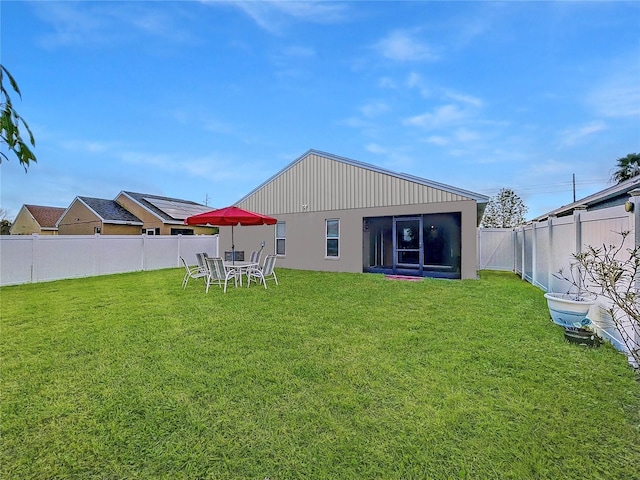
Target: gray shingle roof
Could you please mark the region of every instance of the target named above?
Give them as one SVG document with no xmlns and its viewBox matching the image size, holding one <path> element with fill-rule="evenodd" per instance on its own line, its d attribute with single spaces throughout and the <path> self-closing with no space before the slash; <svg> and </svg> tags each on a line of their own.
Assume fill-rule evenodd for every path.
<svg viewBox="0 0 640 480">
<path fill-rule="evenodd" d="M 101 218 L 105 223 L 114 222 L 122 222 L 143 224 L 140 219 L 113 200 L 88 197 L 77 197 Z"/>
</svg>

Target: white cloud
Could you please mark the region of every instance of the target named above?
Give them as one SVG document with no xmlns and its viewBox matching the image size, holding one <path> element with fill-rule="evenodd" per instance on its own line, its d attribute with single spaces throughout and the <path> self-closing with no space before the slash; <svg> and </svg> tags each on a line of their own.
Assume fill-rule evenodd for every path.
<svg viewBox="0 0 640 480">
<path fill-rule="evenodd" d="M 470 105 L 474 107 L 481 107 L 485 104 L 482 100 L 476 97 L 451 91 L 445 92 L 445 96 L 450 99 L 458 102 Z"/>
<path fill-rule="evenodd" d="M 408 77 L 406 81 L 406 85 L 411 89 L 415 88 L 418 89 L 422 97 L 427 98 L 432 94 L 431 89 L 421 74 L 415 72 L 411 72 Z"/>
<path fill-rule="evenodd" d="M 240 180 L 245 178 L 247 173 L 255 170 L 252 166 L 240 164 L 232 159 L 222 158 L 215 154 L 211 154 L 203 157 L 185 158 L 183 154 L 160 154 L 145 152 L 123 151 L 116 154 L 125 163 L 144 165 L 163 172 L 186 174 L 192 177 L 209 179 L 211 182 L 218 183 L 229 180 Z"/>
<path fill-rule="evenodd" d="M 454 145 L 458 146 L 465 144 L 475 143 L 482 139 L 481 133 L 463 128 L 459 128 L 450 135 L 429 135 L 424 141 L 427 143 L 442 147 Z"/>
<path fill-rule="evenodd" d="M 434 135 L 427 137 L 425 140 L 426 142 L 441 147 L 449 145 L 451 141 L 449 137 L 443 136 Z"/>
<path fill-rule="evenodd" d="M 580 142 L 590 136 L 606 129 L 604 122 L 596 121 L 579 127 L 568 129 L 562 132 L 560 142 L 564 146 L 572 146 Z"/>
<path fill-rule="evenodd" d="M 368 128 L 372 126 L 371 123 L 364 120 L 360 118 L 353 116 L 346 119 L 339 121 L 338 124 L 354 128 Z"/>
<path fill-rule="evenodd" d="M 446 127 L 457 124 L 468 117 L 468 114 L 457 106 L 452 104 L 448 104 L 437 108 L 434 111 L 411 117 L 403 121 L 403 124 L 407 125 L 420 127 L 428 129 L 434 129 Z"/>
<path fill-rule="evenodd" d="M 142 7 L 136 4 L 97 2 L 37 2 L 35 8 L 37 13 L 43 20 L 51 25 L 53 32 L 40 35 L 39 40 L 44 47 L 51 48 L 66 46 L 90 46 L 122 43 L 133 31 L 148 35 L 182 41 L 190 37 L 189 31 L 176 27 L 176 10 L 154 9 L 147 4 Z"/>
<path fill-rule="evenodd" d="M 385 155 L 389 153 L 389 151 L 385 148 L 375 143 L 372 143 L 365 146 L 365 149 L 370 152 L 374 154 L 381 154 Z"/>
<path fill-rule="evenodd" d="M 394 89 L 398 88 L 396 83 L 392 78 L 388 77 L 381 77 L 378 82 L 378 86 L 381 88 L 390 89 Z"/>
<path fill-rule="evenodd" d="M 610 79 L 594 89 L 588 96 L 587 100 L 598 113 L 606 117 L 616 118 L 636 116 L 640 115 L 640 74 L 634 78 L 623 76 Z"/>
<path fill-rule="evenodd" d="M 283 52 L 285 56 L 289 57 L 298 58 L 308 58 L 313 57 L 317 54 L 313 48 L 301 46 L 290 46 L 285 48 Z"/>
<path fill-rule="evenodd" d="M 458 142 L 465 143 L 474 142 L 480 139 L 481 135 L 478 132 L 462 128 L 455 131 L 455 138 Z"/>
<path fill-rule="evenodd" d="M 97 154 L 106 152 L 112 149 L 117 148 L 117 144 L 109 142 L 105 142 L 85 140 L 69 140 L 61 142 L 61 147 L 74 153 L 89 154 Z"/>
<path fill-rule="evenodd" d="M 390 107 L 386 103 L 378 101 L 379 102 L 371 102 L 361 106 L 359 108 L 360 111 L 365 117 L 370 118 L 378 116 L 388 111 Z"/>
<path fill-rule="evenodd" d="M 378 53 L 384 57 L 392 60 L 404 62 L 409 61 L 433 61 L 438 59 L 438 55 L 427 44 L 416 39 L 413 33 L 406 31 L 397 31 L 391 33 L 376 43 L 375 48 Z"/>
<path fill-rule="evenodd" d="M 323 24 L 336 23 L 344 20 L 347 16 L 347 6 L 341 3 L 327 2 L 314 0 L 308 1 L 283 1 L 273 0 L 251 1 L 219 0 L 201 0 L 204 4 L 217 5 L 228 5 L 241 10 L 252 19 L 259 26 L 269 32 L 278 34 L 290 19 Z"/>
</svg>

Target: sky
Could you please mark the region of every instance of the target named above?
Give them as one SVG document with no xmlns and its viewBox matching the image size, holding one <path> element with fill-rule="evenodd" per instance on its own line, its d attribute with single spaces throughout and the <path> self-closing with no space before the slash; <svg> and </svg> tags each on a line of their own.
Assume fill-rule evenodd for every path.
<svg viewBox="0 0 640 480">
<path fill-rule="evenodd" d="M 512 189 L 526 203 L 528 219 L 573 202 L 573 174 L 578 200 L 609 186 L 616 159 L 640 151 L 640 2 L 545 2 L 255 1 L 1 1 L 0 6 L 0 59 L 19 84 L 23 97 L 12 96 L 15 109 L 27 121 L 35 137 L 37 162 L 25 170 L 12 155 L 0 165 L 0 207 L 11 220 L 25 203 L 67 208 L 77 195 L 113 199 L 123 190 L 186 199 L 217 208 L 233 204 L 311 148 L 493 197 L 503 188 Z"/>
</svg>

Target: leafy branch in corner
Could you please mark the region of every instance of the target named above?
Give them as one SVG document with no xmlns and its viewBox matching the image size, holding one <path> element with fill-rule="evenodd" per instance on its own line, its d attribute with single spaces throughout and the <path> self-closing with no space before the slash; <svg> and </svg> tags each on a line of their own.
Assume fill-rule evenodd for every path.
<svg viewBox="0 0 640 480">
<path fill-rule="evenodd" d="M 35 147 L 35 139 L 30 128 L 26 122 L 18 113 L 14 107 L 9 94 L 5 86 L 5 76 L 12 88 L 22 99 L 20 90 L 18 85 L 14 78 L 4 66 L 0 64 L 0 108 L 1 112 L 0 123 L 0 132 L 1 142 L 7 145 L 8 149 L 14 152 L 20 162 L 26 170 L 31 162 L 37 162 L 37 159 L 29 146 L 22 137 L 21 126 L 26 130 L 28 136 L 28 140 L 31 146 Z M 2 163 L 3 159 L 9 161 L 8 157 L 4 152 L 0 152 L 0 163 Z"/>
</svg>

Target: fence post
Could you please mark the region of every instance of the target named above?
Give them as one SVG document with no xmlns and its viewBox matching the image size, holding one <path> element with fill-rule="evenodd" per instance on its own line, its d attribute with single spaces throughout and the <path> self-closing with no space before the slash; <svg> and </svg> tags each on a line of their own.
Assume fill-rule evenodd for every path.
<svg viewBox="0 0 640 480">
<path fill-rule="evenodd" d="M 31 270 L 30 268 L 31 275 L 30 282 L 32 283 L 36 282 L 38 272 L 36 268 L 36 254 L 37 246 L 36 244 L 39 237 L 35 232 L 31 236 Z"/>
<path fill-rule="evenodd" d="M 540 285 L 537 279 L 537 264 L 536 266 L 537 260 L 537 222 L 532 222 L 532 236 L 531 243 L 532 247 L 531 256 L 532 265 L 531 274 L 531 284 L 536 286 Z"/>
<path fill-rule="evenodd" d="M 521 231 L 522 239 L 521 246 L 521 250 L 520 254 L 521 258 L 521 278 L 526 280 L 525 276 L 526 278 L 525 269 L 526 271 L 525 265 L 526 239 L 525 228 L 526 227 L 522 226 Z"/>
<path fill-rule="evenodd" d="M 182 256 L 181 245 L 182 234 L 178 234 L 177 245 L 177 252 L 176 265 L 179 266 L 180 266 L 180 257 Z"/>
<path fill-rule="evenodd" d="M 547 274 L 547 282 L 546 291 L 553 291 L 552 287 L 553 277 L 553 250 L 554 245 L 553 242 L 553 222 L 557 215 L 549 215 L 547 220 L 548 226 L 548 245 Z"/>
<path fill-rule="evenodd" d="M 640 245 L 640 189 L 635 189 L 628 192 L 630 199 L 627 203 L 631 203 L 631 207 L 628 207 L 625 203 L 625 210 L 629 211 L 629 208 L 631 209 L 630 214 L 630 228 L 633 229 L 633 234 L 634 248 Z M 636 291 L 640 291 L 640 278 L 636 278 Z"/>
<path fill-rule="evenodd" d="M 631 209 L 630 214 L 630 226 L 633 230 L 634 248 L 640 246 L 640 189 L 634 189 L 628 192 L 630 199 L 627 203 L 631 203 L 631 207 L 627 207 L 625 203 L 625 210 L 628 211 Z M 640 277 L 636 277 L 635 282 L 635 288 L 636 292 L 640 291 Z M 640 346 L 640 335 L 637 334 L 634 340 L 635 346 Z M 631 331 L 640 333 L 640 328 L 636 329 L 631 328 Z"/>
<path fill-rule="evenodd" d="M 581 221 L 580 217 L 582 212 L 586 212 L 587 208 L 585 205 L 579 205 L 574 208 L 573 217 L 574 215 L 574 223 L 575 245 L 575 249 L 574 253 L 580 253 L 582 250 L 582 242 Z"/>
<path fill-rule="evenodd" d="M 627 203 L 631 203 L 630 220 L 630 225 L 633 230 L 634 234 L 634 246 L 640 245 L 640 188 L 634 189 L 628 192 L 630 199 Z M 626 209 L 630 208 L 625 204 Z"/>
</svg>

